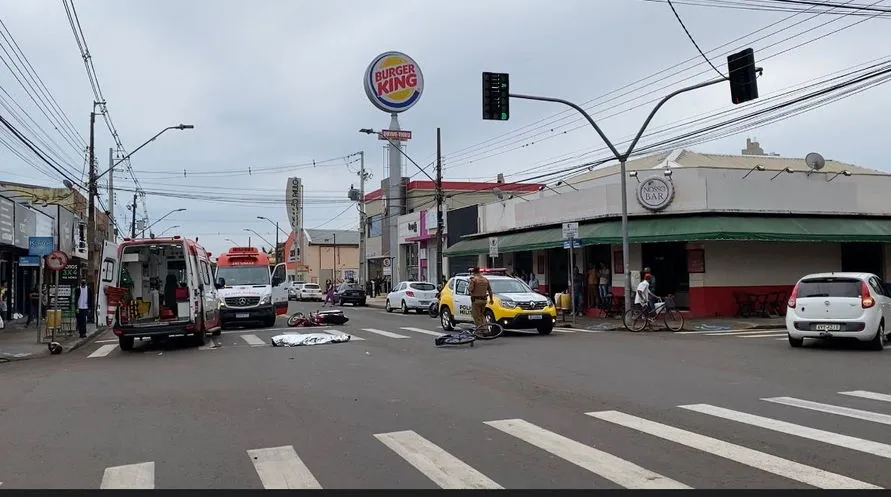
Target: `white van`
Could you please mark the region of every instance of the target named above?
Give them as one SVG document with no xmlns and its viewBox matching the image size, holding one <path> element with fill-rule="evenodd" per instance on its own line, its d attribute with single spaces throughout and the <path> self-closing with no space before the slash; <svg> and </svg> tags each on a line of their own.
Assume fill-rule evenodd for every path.
<svg viewBox="0 0 891 497">
<path fill-rule="evenodd" d="M 227 252 L 217 257 L 217 268 L 214 281 L 221 300 L 221 324 L 224 328 L 233 324 L 238 325 L 250 322 L 259 322 L 268 328 L 275 325 L 277 316 L 286 314 L 289 304 L 286 286 L 286 266 L 282 262 L 270 269 L 269 256 L 255 247 L 231 247 Z"/>
<path fill-rule="evenodd" d="M 100 264 L 100 277 L 97 304 L 98 320 L 112 327 L 122 350 L 131 350 L 136 338 L 165 339 L 171 337 L 191 337 L 201 344 L 206 343 L 206 334 L 219 335 L 221 331 L 218 295 L 212 279 L 210 254 L 195 241 L 175 236 L 167 238 L 125 239 L 121 244 L 105 243 Z M 126 290 L 120 305 L 110 305 L 107 292 L 108 288 Z"/>
</svg>

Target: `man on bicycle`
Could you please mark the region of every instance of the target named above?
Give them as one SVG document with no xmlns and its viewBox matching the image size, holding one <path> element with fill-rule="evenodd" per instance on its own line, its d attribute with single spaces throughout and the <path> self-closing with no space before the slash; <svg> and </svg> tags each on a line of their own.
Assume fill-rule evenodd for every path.
<svg viewBox="0 0 891 497">
<path fill-rule="evenodd" d="M 653 299 L 659 299 L 656 295 L 650 291 L 650 281 L 652 277 L 651 274 L 647 273 L 637 287 L 635 298 L 635 304 L 640 306 L 647 311 L 647 316 L 650 317 L 654 313 Z"/>
<path fill-rule="evenodd" d="M 471 312 L 476 328 L 481 329 L 486 325 L 485 312 L 488 296 L 488 303 L 493 305 L 494 301 L 491 286 L 487 278 L 482 275 L 479 267 L 474 267 L 469 282 L 469 290 L 471 301 Z"/>
</svg>

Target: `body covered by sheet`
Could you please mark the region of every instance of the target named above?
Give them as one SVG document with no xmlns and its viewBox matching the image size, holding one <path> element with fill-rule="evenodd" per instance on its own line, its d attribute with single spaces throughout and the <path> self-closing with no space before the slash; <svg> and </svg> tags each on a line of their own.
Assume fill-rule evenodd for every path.
<svg viewBox="0 0 891 497">
<path fill-rule="evenodd" d="M 306 346 L 333 343 L 344 343 L 350 341 L 351 335 L 332 335 L 324 333 L 308 333 L 306 334 L 284 334 L 271 337 L 271 344 L 276 347 L 287 347 Z"/>
</svg>

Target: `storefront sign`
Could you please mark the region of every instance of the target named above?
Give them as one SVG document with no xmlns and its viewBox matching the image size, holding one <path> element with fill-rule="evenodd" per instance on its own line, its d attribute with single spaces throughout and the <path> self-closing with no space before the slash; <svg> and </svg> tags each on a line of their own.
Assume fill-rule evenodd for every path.
<svg viewBox="0 0 891 497">
<path fill-rule="evenodd" d="M 55 247 L 53 236 L 31 236 L 28 240 L 29 255 L 36 256 L 43 256 L 48 255 L 54 251 Z"/>
<path fill-rule="evenodd" d="M 66 209 L 58 207 L 58 230 L 59 236 L 58 249 L 73 257 L 75 254 L 76 241 L 75 232 L 77 225 L 76 219 L 74 214 Z"/>
<path fill-rule="evenodd" d="M 27 256 L 19 256 L 19 267 L 39 267 L 41 260 L 41 256 L 35 255 L 31 255 Z"/>
<path fill-rule="evenodd" d="M 17 203 L 15 204 L 14 219 L 15 223 L 14 228 L 14 245 L 21 248 L 28 248 L 28 243 L 29 237 L 36 235 L 36 213 L 28 208 L 24 205 Z"/>
<path fill-rule="evenodd" d="M 688 273 L 705 273 L 705 261 L 704 250 L 700 249 L 695 249 L 691 250 L 687 250 L 687 265 Z"/>
<path fill-rule="evenodd" d="M 663 210 L 673 201 L 674 193 L 674 188 L 671 181 L 663 177 L 655 176 L 646 179 L 639 184 L 637 190 L 637 198 L 640 205 L 646 209 L 654 212 Z"/>
<path fill-rule="evenodd" d="M 380 54 L 373 60 L 366 70 L 364 80 L 364 87 L 367 97 L 376 108 L 388 113 L 398 113 L 406 111 L 416 104 L 424 91 L 424 79 L 419 66 L 413 59 L 404 53 L 392 51 Z"/>
<path fill-rule="evenodd" d="M 14 218 L 14 203 L 10 200 L 4 198 L 0 198 L 0 243 L 11 245 L 13 245 L 15 237 Z"/>
</svg>

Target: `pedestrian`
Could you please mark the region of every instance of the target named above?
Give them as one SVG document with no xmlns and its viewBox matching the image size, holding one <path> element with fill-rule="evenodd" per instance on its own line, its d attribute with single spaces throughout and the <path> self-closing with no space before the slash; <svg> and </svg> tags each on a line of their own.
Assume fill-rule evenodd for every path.
<svg viewBox="0 0 891 497">
<path fill-rule="evenodd" d="M 577 316 L 582 316 L 584 307 L 583 308 L 584 282 L 583 275 L 578 267 L 574 267 L 575 271 L 572 276 L 573 280 L 572 282 L 574 293 L 573 297 L 574 309 Z"/>
<path fill-rule="evenodd" d="M 333 284 L 329 283 L 326 289 L 326 294 L 324 304 L 323 302 L 323 307 L 326 307 L 330 301 L 331 306 L 334 306 L 334 288 L 335 288 Z"/>
<path fill-rule="evenodd" d="M 471 302 L 471 312 L 475 325 L 478 330 L 483 328 L 486 323 L 485 313 L 487 298 L 489 304 L 494 304 L 493 294 L 489 281 L 481 273 L 479 267 L 473 267 L 469 285 L 469 290 Z"/>
<path fill-rule="evenodd" d="M 75 289 L 75 296 L 77 308 L 76 325 L 80 338 L 85 338 L 87 333 L 86 326 L 89 309 L 89 290 L 87 286 L 86 280 L 82 278 L 79 287 Z"/>
<path fill-rule="evenodd" d="M 39 289 L 37 285 L 35 285 L 29 294 L 27 303 L 26 308 L 27 316 L 27 320 L 25 326 L 26 328 L 29 327 L 33 319 L 37 317 L 40 297 Z"/>
<path fill-rule="evenodd" d="M 600 269 L 598 273 L 599 279 L 599 294 L 602 304 L 605 305 L 609 291 L 610 281 L 610 270 L 605 263 L 601 262 L 600 265 Z"/>
</svg>

